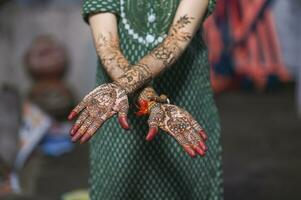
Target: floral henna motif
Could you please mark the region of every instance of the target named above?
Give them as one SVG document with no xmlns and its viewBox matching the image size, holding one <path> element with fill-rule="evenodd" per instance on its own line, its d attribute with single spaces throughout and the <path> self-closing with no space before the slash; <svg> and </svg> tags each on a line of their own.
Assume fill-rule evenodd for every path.
<svg viewBox="0 0 301 200">
<path fill-rule="evenodd" d="M 106 70 L 110 76 L 114 79 L 119 78 L 115 76 L 114 77 L 115 73 L 118 76 L 122 75 L 125 71 L 129 70 L 130 65 L 127 59 L 125 58 L 120 49 L 120 45 L 118 37 L 113 37 L 113 34 L 109 34 L 109 37 L 105 37 L 103 34 L 99 34 L 96 40 L 96 47 L 97 53 L 101 59 L 103 65 Z"/>
<path fill-rule="evenodd" d="M 75 142 L 79 140 L 83 143 L 89 140 L 97 130 L 97 129 L 101 127 L 104 122 L 118 112 L 118 119 L 121 125 L 125 129 L 129 128 L 127 121 L 127 114 L 129 106 L 127 96 L 125 90 L 115 84 L 111 83 L 109 84 L 104 84 L 96 88 L 91 92 L 73 109 L 68 118 L 70 121 L 81 112 L 80 116 L 79 116 L 71 130 L 72 141 Z"/>
<path fill-rule="evenodd" d="M 150 101 L 154 101 L 160 103 L 167 103 L 167 101 L 168 99 L 166 95 L 161 95 L 159 96 L 154 89 L 150 86 L 149 86 L 145 88 L 144 88 L 140 94 L 139 94 L 138 98 L 138 102 L 142 100 Z"/>
<path fill-rule="evenodd" d="M 119 78 L 115 83 L 119 85 L 124 88 L 127 94 L 130 94 L 134 92 L 138 89 L 140 88 L 147 83 L 152 79 L 152 74 L 147 65 L 142 64 L 138 64 L 131 67 L 131 69 L 124 73 L 124 75 Z"/>
<path fill-rule="evenodd" d="M 192 37 L 190 33 L 182 31 L 181 29 L 182 29 L 188 24 L 190 24 L 192 19 L 195 19 L 190 17 L 187 16 L 187 15 L 183 15 L 171 28 L 168 37 L 163 41 L 161 45 L 160 45 L 156 48 L 154 50 L 151 54 L 154 58 L 159 60 L 162 61 L 165 66 L 167 66 L 171 65 L 182 52 L 183 51 L 179 44 L 181 42 L 185 42 L 189 41 Z"/>
<path fill-rule="evenodd" d="M 173 136 L 189 155 L 193 157 L 197 154 L 204 156 L 208 148 L 205 144 L 205 140 L 208 138 L 206 134 L 201 127 L 191 115 L 186 111 L 174 105 L 156 103 L 150 110 L 150 116 L 148 121 L 150 129 L 148 134 L 146 138 L 149 141 L 153 139 L 158 132 L 158 128 L 163 130 Z"/>
<path fill-rule="evenodd" d="M 157 74 L 174 63 L 176 59 L 180 56 L 183 51 L 182 47 L 183 43 L 187 43 L 192 37 L 190 33 L 183 30 L 194 18 L 183 15 L 170 29 L 169 34 L 161 44 L 153 50 L 150 54 L 146 56 L 136 65 L 135 65 L 125 72 L 115 83 L 119 85 L 124 88 L 128 94 L 132 93 L 147 83 Z"/>
</svg>

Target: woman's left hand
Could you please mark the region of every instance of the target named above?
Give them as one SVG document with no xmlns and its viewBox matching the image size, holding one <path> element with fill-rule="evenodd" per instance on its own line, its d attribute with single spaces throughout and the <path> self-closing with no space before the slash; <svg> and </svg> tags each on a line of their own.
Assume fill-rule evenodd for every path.
<svg viewBox="0 0 301 200">
<path fill-rule="evenodd" d="M 157 103 L 150 109 L 150 114 L 148 122 L 149 126 L 149 131 L 146 140 L 150 141 L 154 138 L 157 133 L 159 128 L 161 129 L 176 139 L 177 141 L 190 156 L 194 157 L 198 154 L 204 157 L 207 150 L 207 146 L 205 144 L 206 139 L 207 141 L 207 136 L 204 130 L 194 118 L 185 110 L 174 105 Z"/>
<path fill-rule="evenodd" d="M 121 127 L 125 129 L 130 129 L 127 120 L 127 116 L 129 105 L 127 96 L 125 90 L 116 84 L 112 83 L 100 85 L 91 92 L 73 109 L 68 117 L 69 121 L 73 119 L 80 113 L 80 114 L 74 125 L 71 130 L 72 142 L 80 141 L 82 143 L 87 142 L 103 124 L 106 120 L 110 118 L 114 115 L 118 113 L 118 119 Z"/>
</svg>

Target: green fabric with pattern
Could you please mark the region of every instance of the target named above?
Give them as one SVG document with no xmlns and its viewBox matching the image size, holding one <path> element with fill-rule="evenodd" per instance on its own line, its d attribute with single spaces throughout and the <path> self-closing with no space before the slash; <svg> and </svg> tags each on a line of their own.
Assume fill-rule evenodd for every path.
<svg viewBox="0 0 301 200">
<path fill-rule="evenodd" d="M 207 143 L 209 150 L 205 158 L 198 157 L 193 159 L 184 152 L 181 147 L 173 138 L 162 132 L 151 142 L 146 142 L 145 138 L 148 130 L 147 117 L 143 118 L 135 116 L 134 113 L 137 109 L 132 105 L 129 116 L 131 130 L 127 132 L 121 129 L 115 117 L 107 122 L 94 137 L 90 143 L 90 195 L 92 200 L 223 200 L 220 133 L 219 119 L 214 101 L 209 78 L 209 66 L 207 58 L 207 50 L 201 38 L 201 31 L 200 29 L 187 49 L 175 65 L 153 81 L 153 85 L 157 92 L 167 94 L 171 100 L 171 103 L 182 107 L 190 112 L 201 124 L 208 134 L 209 138 Z M 127 59 L 133 64 L 137 62 L 158 44 L 166 35 L 180 0 L 84 0 L 83 15 L 86 22 L 90 13 L 107 12 L 115 13 L 118 17 L 119 34 L 122 50 Z M 104 70 L 98 61 L 97 80 L 97 85 L 110 81 Z M 210 0 L 209 14 L 214 7 L 216 1 Z"/>
</svg>

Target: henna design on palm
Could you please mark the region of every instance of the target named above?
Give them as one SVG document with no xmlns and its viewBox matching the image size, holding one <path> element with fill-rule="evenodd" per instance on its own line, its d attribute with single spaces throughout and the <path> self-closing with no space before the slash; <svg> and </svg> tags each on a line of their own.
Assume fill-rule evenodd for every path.
<svg viewBox="0 0 301 200">
<path fill-rule="evenodd" d="M 177 141 L 184 149 L 190 156 L 194 157 L 198 154 L 204 156 L 208 148 L 205 144 L 206 139 L 207 141 L 207 136 L 205 132 L 194 118 L 185 110 L 174 105 L 156 103 L 150 110 L 150 114 L 148 122 L 149 126 L 149 130 L 148 134 L 146 138 L 149 141 L 153 139 L 158 132 L 159 127 L 161 129 L 176 139 Z"/>
<path fill-rule="evenodd" d="M 81 143 L 87 142 L 103 124 L 106 120 L 110 118 L 114 115 L 118 113 L 118 119 L 121 127 L 125 129 L 130 129 L 127 120 L 127 114 L 129 106 L 128 102 L 128 98 L 124 89 L 117 85 L 112 83 L 100 85 L 96 88 L 85 97 L 71 112 L 68 118 L 70 120 L 74 119 L 80 112 L 80 114 L 74 125 L 71 130 L 72 141 L 75 142 L 80 140 Z"/>
<path fill-rule="evenodd" d="M 149 131 L 147 135 L 146 140 L 151 141 L 155 137 L 158 132 L 159 127 L 161 129 L 176 139 L 177 141 L 184 149 L 190 156 L 194 157 L 198 154 L 204 156 L 208 148 L 205 143 L 208 137 L 203 129 L 199 124 L 192 116 L 192 115 L 185 110 L 175 105 L 167 104 L 163 100 L 168 98 L 164 95 L 158 96 L 155 90 L 151 87 L 147 87 L 143 90 L 142 90 L 138 97 L 138 102 L 147 101 L 155 101 L 156 103 L 152 104 L 149 109 L 149 117 L 148 121 L 149 127 Z"/>
</svg>

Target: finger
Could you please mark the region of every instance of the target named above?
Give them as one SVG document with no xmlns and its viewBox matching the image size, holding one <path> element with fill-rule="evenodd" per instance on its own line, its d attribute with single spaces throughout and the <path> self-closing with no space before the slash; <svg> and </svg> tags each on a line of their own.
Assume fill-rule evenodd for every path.
<svg viewBox="0 0 301 200">
<path fill-rule="evenodd" d="M 179 135 L 175 136 L 175 138 L 179 144 L 183 147 L 184 151 L 190 155 L 191 157 L 195 157 L 196 155 L 196 154 L 193 148 L 191 147 L 190 146 L 188 140 L 182 135 Z"/>
<path fill-rule="evenodd" d="M 200 130 L 202 131 L 199 131 L 199 134 L 203 139 L 205 142 L 208 138 L 208 137 L 205 131 L 204 130 Z"/>
<path fill-rule="evenodd" d="M 151 109 L 150 115 L 148 121 L 149 129 L 146 139 L 148 141 L 154 140 L 153 139 L 158 133 L 158 128 L 159 126 L 163 121 L 164 112 L 159 105 Z"/>
<path fill-rule="evenodd" d="M 192 126 L 199 134 L 202 138 L 202 139 L 206 141 L 208 138 L 208 137 L 204 130 L 196 120 L 188 113 L 190 117 L 192 122 Z"/>
<path fill-rule="evenodd" d="M 70 113 L 68 117 L 68 121 L 69 120 L 75 119 L 73 118 L 76 117 L 78 113 L 79 113 L 86 107 L 86 103 L 85 105 L 84 101 L 81 101 Z"/>
<path fill-rule="evenodd" d="M 158 133 L 158 127 L 153 126 L 152 128 L 151 126 L 147 135 L 146 140 L 149 141 L 153 140 L 154 138 Z"/>
<path fill-rule="evenodd" d="M 110 112 L 103 115 L 103 116 L 98 119 L 93 121 L 93 118 L 91 122 L 91 123 L 87 129 L 86 129 L 84 134 L 82 134 L 82 136 L 80 140 L 81 145 L 82 144 L 90 140 L 97 130 L 98 129 L 103 125 L 105 121 L 112 117 L 115 113 L 116 112 Z"/>
<path fill-rule="evenodd" d="M 83 123 L 85 120 L 89 115 L 89 114 L 87 110 L 85 110 L 85 112 L 84 110 L 76 121 L 72 128 L 71 129 L 70 133 L 72 137 L 74 135 Z"/>
<path fill-rule="evenodd" d="M 206 147 L 203 141 L 202 140 L 201 136 L 196 133 L 195 130 L 192 129 L 192 126 L 190 131 L 188 131 L 188 129 L 185 133 L 184 131 L 184 135 L 185 139 L 189 142 L 187 143 L 190 144 L 197 153 L 198 154 L 202 156 L 202 157 L 205 156 L 205 151 Z"/>
<path fill-rule="evenodd" d="M 186 153 L 187 152 L 189 155 L 190 156 L 193 158 L 197 155 L 196 154 L 194 150 L 190 147 L 189 146 L 185 146 L 183 147 Z"/>
<path fill-rule="evenodd" d="M 76 132 L 71 138 L 71 141 L 75 143 L 76 142 L 81 138 L 82 134 L 80 132 Z"/>
<path fill-rule="evenodd" d="M 202 141 L 199 141 L 199 145 L 205 152 L 209 149 L 208 148 L 204 142 L 205 141 L 200 140 Z"/>
<path fill-rule="evenodd" d="M 69 115 L 68 116 L 68 120 L 71 121 L 78 113 L 74 111 L 71 111 Z"/>
<path fill-rule="evenodd" d="M 118 121 L 122 128 L 126 130 L 128 130 L 130 128 L 129 126 L 127 114 L 129 109 L 129 105 L 127 97 L 125 94 L 120 94 L 123 96 L 121 101 L 118 104 L 116 109 L 113 110 L 116 110 L 118 113 Z"/>
<path fill-rule="evenodd" d="M 74 135 L 72 138 L 72 141 L 75 142 L 79 140 L 84 134 L 92 123 L 94 121 L 90 118 L 87 118 L 83 123 L 78 130 Z"/>
<path fill-rule="evenodd" d="M 129 125 L 127 115 L 124 113 L 119 113 L 118 116 L 118 121 L 122 128 L 126 130 L 128 130 L 130 128 Z"/>
<path fill-rule="evenodd" d="M 204 155 L 205 157 L 205 151 L 203 149 L 198 146 L 194 146 L 193 148 L 197 153 L 203 157 Z"/>
<path fill-rule="evenodd" d="M 89 141 L 96 132 L 98 129 L 103 123 L 104 122 L 97 122 L 99 123 L 93 122 L 87 130 L 85 134 L 82 137 L 80 141 L 81 145 L 82 144 Z"/>
</svg>

